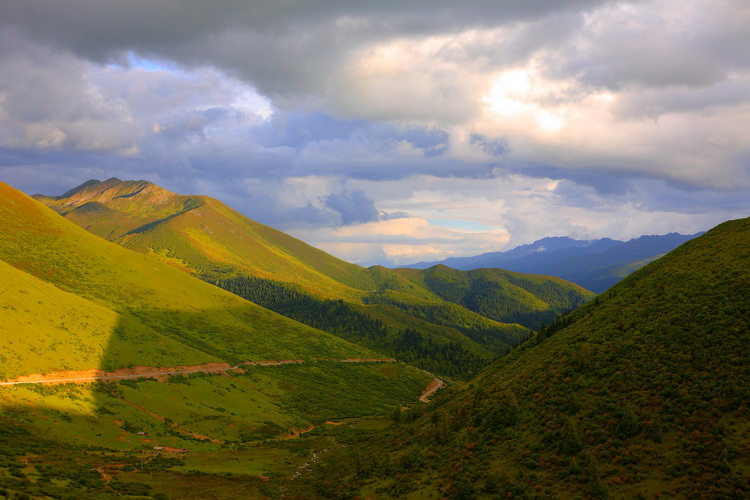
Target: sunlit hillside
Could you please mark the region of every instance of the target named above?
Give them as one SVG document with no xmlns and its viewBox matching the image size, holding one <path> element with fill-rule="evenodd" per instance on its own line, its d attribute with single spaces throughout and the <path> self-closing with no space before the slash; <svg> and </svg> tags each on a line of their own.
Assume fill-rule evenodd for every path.
<svg viewBox="0 0 750 500">
<path fill-rule="evenodd" d="M 111 490 L 98 474 L 87 480 L 87 466 L 69 459 L 82 455 L 83 447 L 98 450 L 110 459 L 86 458 L 102 466 L 102 459 L 131 464 L 152 462 L 160 470 L 177 462 L 161 461 L 160 449 L 211 454 L 226 448 L 248 447 L 269 439 L 286 439 L 317 428 L 328 420 L 384 414 L 406 404 L 414 404 L 433 376 L 325 332 L 303 325 L 195 278 L 163 262 L 123 248 L 88 233 L 36 201 L 6 185 L 0 184 L 0 307 L 2 311 L 0 385 L 0 487 L 37 494 L 92 497 Z M 16 470 L 16 457 L 36 452 L 41 465 L 36 469 L 32 459 L 24 473 Z M 224 455 L 212 462 L 221 471 L 229 470 Z M 250 473 L 249 477 L 263 476 L 263 468 Z"/>
<path fill-rule="evenodd" d="M 552 321 L 556 316 L 589 300 L 594 295 L 586 290 L 558 279 L 497 272 L 467 273 L 437 269 L 409 273 L 376 266 L 368 269 L 344 262 L 286 234 L 248 219 L 220 202 L 204 196 L 179 196 L 147 181 L 122 181 L 113 178 L 103 182 L 90 181 L 58 197 L 36 196 L 40 200 L 80 226 L 111 241 L 156 258 L 186 272 L 296 320 L 364 346 L 445 375 L 465 378 L 527 338 L 533 329 Z M 455 297 L 451 281 L 460 281 L 465 292 Z"/>
</svg>

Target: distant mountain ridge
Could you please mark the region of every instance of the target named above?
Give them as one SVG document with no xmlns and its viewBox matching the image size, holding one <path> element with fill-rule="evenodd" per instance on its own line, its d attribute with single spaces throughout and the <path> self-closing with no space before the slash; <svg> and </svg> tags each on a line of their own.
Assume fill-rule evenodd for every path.
<svg viewBox="0 0 750 500">
<path fill-rule="evenodd" d="M 690 235 L 670 233 L 664 235 L 646 235 L 626 241 L 622 241 L 606 238 L 591 240 L 578 240 L 567 237 L 549 237 L 538 240 L 531 244 L 522 245 L 504 252 L 491 252 L 475 256 L 450 258 L 439 262 L 422 262 L 402 267 L 422 269 L 441 264 L 460 270 L 468 270 L 484 268 L 500 268 L 518 272 L 556 276 L 571 281 L 597 293 L 602 293 L 626 276 L 639 268 L 674 249 L 687 241 L 703 234 L 703 232 Z"/>
</svg>

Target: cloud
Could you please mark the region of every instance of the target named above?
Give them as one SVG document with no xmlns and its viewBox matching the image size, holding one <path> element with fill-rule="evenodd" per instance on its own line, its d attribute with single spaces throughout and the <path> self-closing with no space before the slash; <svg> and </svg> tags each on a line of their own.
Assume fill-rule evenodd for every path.
<svg viewBox="0 0 750 500">
<path fill-rule="evenodd" d="M 294 234 L 308 240 L 314 239 L 316 246 L 352 261 L 365 265 L 380 263 L 396 265 L 428 260 L 436 260 L 464 252 L 469 248 L 475 249 L 479 243 L 482 248 L 496 248 L 508 242 L 508 233 L 501 229 L 484 232 L 471 232 L 441 227 L 432 224 L 426 219 L 419 217 L 400 217 L 343 227 L 317 230 L 313 233 L 309 230 L 294 231 Z"/>
<path fill-rule="evenodd" d="M 686 191 L 668 187 L 663 181 L 638 181 L 620 194 L 602 194 L 592 187 L 568 181 L 514 174 L 490 179 L 449 179 L 419 175 L 408 183 L 396 181 L 350 181 L 351 187 L 365 189 L 381 210 L 388 213 L 396 206 L 406 211 L 398 216 L 362 224 L 313 230 L 309 228 L 291 229 L 292 234 L 345 258 L 367 265 L 378 263 L 398 265 L 501 250 L 528 243 L 545 236 L 569 236 L 581 239 L 590 239 L 605 236 L 625 240 L 645 234 L 662 234 L 675 231 L 690 234 L 707 229 L 742 212 L 748 206 L 741 192 L 718 201 L 716 191 L 701 190 Z"/>
<path fill-rule="evenodd" d="M 132 154 L 137 150 L 138 130 L 132 124 L 132 118 L 127 108 L 116 101 L 106 99 L 98 87 L 89 80 L 84 62 L 48 47 L 23 44 L 6 34 L 0 34 L 0 43 L 4 48 L 0 53 L 0 140 L 0 146 L 12 148 L 64 149 L 80 151 L 101 151 L 124 155 Z"/>
<path fill-rule="evenodd" d="M 464 177 L 486 176 L 496 167 L 532 175 L 541 168 L 554 167 L 561 177 L 581 176 L 580 170 L 665 179 L 678 183 L 719 188 L 750 186 L 742 124 L 749 119 L 750 56 L 746 55 L 748 10 L 737 1 L 651 2 L 470 2 L 459 7 L 450 2 L 424 2 L 396 5 L 379 2 L 309 4 L 277 1 L 272 6 L 228 1 L 208 10 L 204 5 L 139 2 L 124 8 L 117 3 L 80 0 L 62 6 L 50 1 L 3 6 L 1 25 L 7 61 L 3 110 L 16 129 L 6 131 L 6 146 L 109 151 L 122 155 L 172 153 L 176 162 L 198 170 L 225 163 L 228 171 L 275 178 L 321 174 L 386 179 L 422 174 Z M 141 71 L 136 65 L 145 58 L 160 62 L 157 71 Z M 434 136 L 432 145 L 421 144 L 403 130 Z M 710 171 L 712 165 L 723 165 L 719 176 Z M 24 99 L 23 91 L 37 95 L 40 99 Z"/>
<path fill-rule="evenodd" d="M 374 204 L 373 200 L 369 199 L 362 190 L 357 189 L 340 193 L 334 193 L 325 197 L 324 201 L 326 207 L 339 213 L 341 218 L 341 225 L 350 225 L 356 223 L 365 223 L 378 220 L 380 215 Z"/>
<path fill-rule="evenodd" d="M 551 235 L 624 237 L 663 230 L 694 231 L 750 211 L 750 144 L 745 131 L 750 120 L 750 10 L 744 0 L 645 0 L 641 1 L 571 0 L 499 1 L 325 2 L 164 2 L 96 0 L 40 0 L 0 5 L 0 177 L 30 192 L 60 193 L 92 177 L 146 178 L 182 193 L 204 193 L 220 198 L 256 219 L 290 231 L 361 262 L 400 261 L 486 251 Z"/>
</svg>

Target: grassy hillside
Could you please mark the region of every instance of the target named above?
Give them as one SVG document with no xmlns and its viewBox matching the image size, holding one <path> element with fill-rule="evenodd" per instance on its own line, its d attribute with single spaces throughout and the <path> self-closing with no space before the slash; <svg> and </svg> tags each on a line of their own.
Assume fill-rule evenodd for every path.
<svg viewBox="0 0 750 500">
<path fill-rule="evenodd" d="M 594 297 L 593 293 L 577 285 L 558 278 L 525 274 L 496 269 L 479 269 L 471 271 L 460 271 L 441 265 L 422 270 L 410 269 L 397 269 L 396 272 L 413 282 L 423 286 L 446 301 L 461 305 L 470 310 L 488 318 L 505 323 L 517 323 L 535 329 L 550 323 L 559 315 L 583 304 Z"/>
<path fill-rule="evenodd" d="M 378 353 L 284 317 L 191 276 L 163 262 L 120 247 L 88 233 L 36 201 L 6 185 L 0 184 L 0 354 L 0 485 L 0 496 L 101 498 L 124 494 L 141 495 L 158 491 L 142 482 L 162 470 L 175 485 L 188 484 L 204 471 L 203 488 L 215 486 L 223 491 L 246 491 L 249 497 L 262 497 L 263 478 L 277 470 L 291 474 L 324 442 L 320 437 L 297 445 L 284 443 L 333 420 L 388 413 L 404 405 L 415 405 L 432 376 L 403 363 L 351 363 L 339 359 L 383 357 Z M 4 381 L 23 375 L 69 371 L 114 370 L 141 366 L 176 367 L 208 363 L 287 359 L 303 360 L 292 365 L 244 366 L 223 372 L 183 374 L 79 384 L 41 385 L 8 385 Z M 112 480 L 108 467 L 135 475 L 137 480 Z M 241 469 L 239 481 L 230 477 Z M 241 456 L 245 467 L 236 465 Z"/>
<path fill-rule="evenodd" d="M 87 230 L 126 247 L 157 258 L 175 267 L 298 321 L 445 375 L 464 377 L 471 374 L 527 337 L 531 329 L 550 321 L 561 312 L 577 306 L 591 296 L 589 292 L 561 281 L 538 277 L 525 280 L 540 282 L 536 288 L 510 283 L 506 278 L 498 287 L 499 279 L 467 278 L 473 284 L 466 300 L 445 300 L 434 280 L 413 279 L 405 274 L 377 266 L 367 269 L 344 262 L 281 232 L 248 219 L 220 202 L 207 197 L 177 195 L 145 181 L 122 181 L 113 178 L 103 182 L 90 181 L 58 197 L 36 197 L 56 211 Z M 558 297 L 552 302 L 536 293 L 550 291 Z M 386 325 L 380 321 L 383 315 L 392 318 Z"/>
<path fill-rule="evenodd" d="M 152 253 L 180 263 L 196 275 L 211 277 L 239 274 L 250 275 L 297 283 L 314 294 L 329 298 L 356 298 L 358 290 L 370 290 L 376 285 L 367 271 L 357 266 L 349 264 L 276 230 L 250 220 L 218 201 L 204 196 L 187 196 L 177 195 L 146 181 L 123 181 L 113 178 L 100 183 L 91 181 L 55 199 L 50 198 L 42 199 L 51 208 L 95 234 L 142 253 Z"/>
<path fill-rule="evenodd" d="M 81 229 L 32 199 L 4 184 L 0 185 L 0 275 L 6 285 L 0 294 L 3 363 L 0 369 L 4 378 L 39 372 L 94 369 L 112 370 L 132 366 L 179 366 L 221 361 L 233 364 L 243 361 L 332 358 L 378 358 L 380 354 L 345 341 L 333 335 L 296 322 L 192 277 L 166 264 L 107 242 Z M 399 365 L 403 376 L 422 383 L 426 377 Z"/>
<path fill-rule="evenodd" d="M 81 229 L 25 195 L 4 184 L 0 188 L 0 259 L 20 270 L 37 277 L 58 288 L 132 318 L 156 332 L 204 352 L 207 362 L 219 356 L 226 361 L 322 357 L 375 357 L 374 353 L 345 342 L 330 334 L 302 325 L 194 278 L 166 264 L 106 242 Z"/>
<path fill-rule="evenodd" d="M 0 281 L 4 284 L 0 292 L 0 310 L 2 338 L 0 356 L 0 380 L 33 373 L 47 373 L 64 370 L 85 370 L 95 368 L 110 370 L 138 364 L 152 366 L 173 366 L 177 364 L 191 365 L 214 361 L 218 359 L 153 330 L 128 314 L 121 314 L 109 308 L 65 291 L 0 261 Z"/>
<path fill-rule="evenodd" d="M 451 498 L 544 497 L 643 498 L 668 497 L 741 498 L 750 495 L 750 384 L 750 219 L 727 222 L 639 270 L 589 304 L 562 318 L 517 350 L 494 363 L 464 387 L 457 388 L 437 400 L 426 412 L 410 414 L 415 421 L 385 435 L 348 442 L 348 450 L 320 467 L 313 482 L 300 489 L 323 496 L 346 497 L 355 493 L 376 497 Z"/>
</svg>

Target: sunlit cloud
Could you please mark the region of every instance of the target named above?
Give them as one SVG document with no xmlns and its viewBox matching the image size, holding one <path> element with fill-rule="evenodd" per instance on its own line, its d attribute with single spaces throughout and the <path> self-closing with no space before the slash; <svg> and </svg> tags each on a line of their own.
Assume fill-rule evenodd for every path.
<svg viewBox="0 0 750 500">
<path fill-rule="evenodd" d="M 72 4 L 41 0 L 0 9 L 0 177 L 26 191 L 58 194 L 91 177 L 146 178 L 179 192 L 208 194 L 226 201 L 246 214 L 359 263 L 399 262 L 489 251 L 551 235 L 622 238 L 663 231 L 693 232 L 750 210 L 750 144 L 746 132 L 750 117 L 750 56 L 742 48 L 750 45 L 750 10 L 737 0 L 530 2 L 452 2 L 391 4 L 379 2 L 291 4 L 276 2 L 260 10 L 250 1 L 231 11 L 217 7 L 147 3 L 126 8 L 110 0 L 85 0 Z"/>
</svg>

